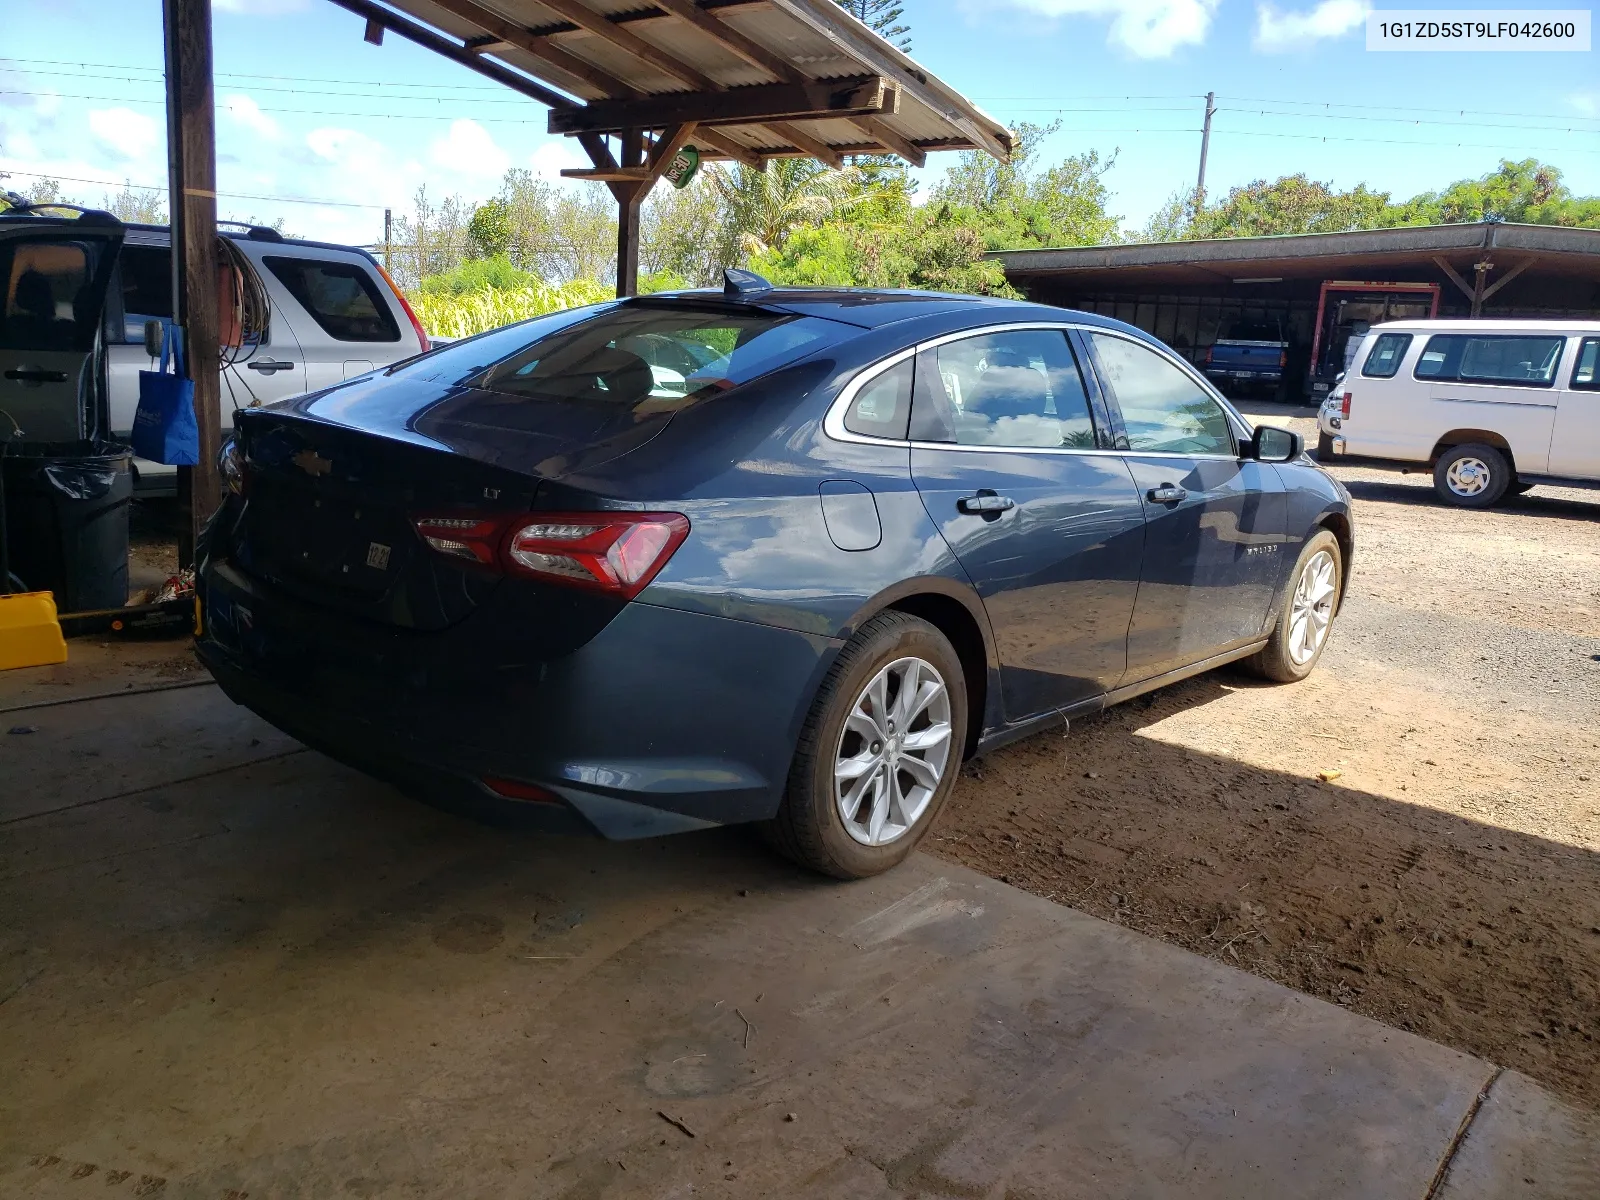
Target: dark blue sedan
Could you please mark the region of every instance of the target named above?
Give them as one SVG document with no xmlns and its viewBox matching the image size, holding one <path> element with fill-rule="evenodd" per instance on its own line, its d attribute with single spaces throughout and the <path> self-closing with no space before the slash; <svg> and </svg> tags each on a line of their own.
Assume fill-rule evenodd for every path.
<svg viewBox="0 0 1600 1200">
<path fill-rule="evenodd" d="M 514 810 L 541 827 L 631 837 L 756 821 L 799 862 L 841 878 L 870 875 L 903 860 L 937 817 L 967 757 L 1235 659 L 1274 680 L 1299 680 L 1315 667 L 1346 584 L 1353 545 L 1348 496 L 1285 430 L 1251 427 L 1188 365 L 1140 330 L 1098 316 L 1024 303 L 924 293 L 776 289 L 733 272 L 726 290 L 639 298 L 567 311 L 495 331 L 277 406 L 243 413 L 223 463 L 231 494 L 209 529 L 200 576 L 203 659 L 229 695 L 307 744 L 427 798 L 487 813 Z"/>
</svg>

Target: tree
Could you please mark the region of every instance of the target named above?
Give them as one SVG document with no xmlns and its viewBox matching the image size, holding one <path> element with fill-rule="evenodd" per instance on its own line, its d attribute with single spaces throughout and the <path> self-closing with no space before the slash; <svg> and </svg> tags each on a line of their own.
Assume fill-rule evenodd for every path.
<svg viewBox="0 0 1600 1200">
<path fill-rule="evenodd" d="M 753 171 L 741 164 L 730 170 L 714 164 L 706 173 L 723 206 L 727 225 L 741 255 L 761 254 L 769 250 L 781 250 L 791 231 L 797 226 L 818 223 L 860 201 L 859 171 L 852 165 L 836 172 L 810 159 L 779 159 L 769 162 L 766 172 Z"/>
<path fill-rule="evenodd" d="M 722 269 L 741 258 L 736 233 L 728 224 L 719 193 L 713 181 L 704 175 L 696 177 L 685 189 L 657 185 L 646 202 L 641 215 L 641 290 L 661 290 L 682 286 L 702 287 L 720 285 Z"/>
<path fill-rule="evenodd" d="M 903 6 L 895 0 L 836 0 L 837 4 L 887 41 L 903 50 L 909 50 L 911 43 L 909 26 L 899 22 L 904 13 Z"/>
<path fill-rule="evenodd" d="M 982 227 L 990 249 L 1097 244 L 1116 240 L 1121 219 L 1107 212 L 1111 194 L 1103 179 L 1115 164 L 1115 153 L 1106 158 L 1093 150 L 1070 157 L 1040 173 L 1035 167 L 1042 141 L 1060 128 L 1060 121 L 1045 126 L 1024 122 L 1018 125 L 1012 158 L 1005 163 L 977 151 L 964 152 L 933 192 L 933 202 L 947 205 L 953 213 L 964 214 L 962 221 Z"/>
<path fill-rule="evenodd" d="M 471 258 L 490 259 L 503 257 L 508 254 L 512 234 L 510 205 L 502 197 L 495 197 L 477 206 L 473 211 L 467 227 L 467 235 L 470 246 L 469 254 Z"/>
<path fill-rule="evenodd" d="M 1303 172 L 1273 181 L 1257 180 L 1244 187 L 1235 187 L 1218 205 L 1204 208 L 1192 220 L 1187 236 L 1195 238 L 1214 238 L 1345 231 L 1382 226 L 1390 206 L 1390 194 L 1370 191 L 1363 183 L 1346 192 L 1335 191 L 1330 183 L 1311 181 Z"/>
</svg>

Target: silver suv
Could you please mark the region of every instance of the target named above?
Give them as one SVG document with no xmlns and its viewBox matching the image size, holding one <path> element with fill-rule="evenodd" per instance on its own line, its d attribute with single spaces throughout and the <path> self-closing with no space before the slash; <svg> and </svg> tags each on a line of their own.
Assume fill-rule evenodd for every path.
<svg viewBox="0 0 1600 1200">
<path fill-rule="evenodd" d="M 232 412 L 326 387 L 429 349 L 428 337 L 373 256 L 358 248 L 283 237 L 269 228 L 221 231 L 249 262 L 270 300 L 271 314 L 266 340 L 259 347 L 245 347 L 222 373 L 223 431 L 232 426 Z M 151 319 L 170 321 L 172 315 L 170 235 L 166 227 L 128 225 L 106 300 L 106 359 L 110 432 L 126 442 L 138 403 L 138 372 L 155 368 L 144 348 L 144 324 Z M 175 488 L 175 468 L 135 458 L 135 490 L 142 495 L 170 494 Z"/>
</svg>

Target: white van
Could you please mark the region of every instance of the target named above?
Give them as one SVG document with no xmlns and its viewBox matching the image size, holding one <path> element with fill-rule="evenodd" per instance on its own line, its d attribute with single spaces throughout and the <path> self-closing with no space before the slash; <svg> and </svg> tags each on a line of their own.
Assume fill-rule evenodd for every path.
<svg viewBox="0 0 1600 1200">
<path fill-rule="evenodd" d="M 1368 333 L 1343 380 L 1339 411 L 1324 414 L 1318 457 L 1325 461 L 1363 459 L 1431 467 L 1439 496 L 1452 504 L 1483 509 L 1497 503 L 1508 491 L 1521 492 L 1539 483 L 1600 484 L 1600 321 L 1480 320 L 1414 320 L 1375 325 Z"/>
</svg>

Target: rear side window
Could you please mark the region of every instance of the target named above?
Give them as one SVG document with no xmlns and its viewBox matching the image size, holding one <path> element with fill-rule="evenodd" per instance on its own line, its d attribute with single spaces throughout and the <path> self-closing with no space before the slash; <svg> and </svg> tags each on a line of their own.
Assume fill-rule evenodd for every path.
<svg viewBox="0 0 1600 1200">
<path fill-rule="evenodd" d="M 1417 379 L 1489 383 L 1529 387 L 1548 387 L 1552 385 L 1565 339 L 1558 335 L 1436 335 L 1430 338 L 1413 373 Z"/>
<path fill-rule="evenodd" d="M 695 397 L 726 391 L 857 332 L 855 328 L 827 320 L 748 308 L 631 303 L 605 309 L 596 315 L 541 337 L 492 367 L 479 386 L 498 393 L 542 399 L 634 407 L 669 408 Z"/>
<path fill-rule="evenodd" d="M 1391 378 L 1396 375 L 1412 340 L 1411 335 L 1390 333 L 1379 335 L 1362 368 L 1362 375 L 1371 378 Z"/>
<path fill-rule="evenodd" d="M 845 412 L 843 423 L 846 429 L 859 435 L 900 440 L 906 437 L 911 405 L 912 384 L 914 376 L 914 359 L 909 357 L 870 380 L 858 392 Z"/>
<path fill-rule="evenodd" d="M 0 244 L 0 347 L 21 350 L 87 351 L 93 348 L 104 301 L 106 269 L 104 244 L 96 241 L 42 238 L 38 240 L 12 240 Z"/>
<path fill-rule="evenodd" d="M 308 311 L 323 331 L 336 340 L 356 342 L 395 342 L 400 340 L 400 331 L 373 277 L 359 264 L 327 260 L 268 256 L 262 260 L 301 306 Z"/>
<path fill-rule="evenodd" d="M 151 319 L 170 320 L 173 314 L 171 264 L 170 250 L 163 247 L 141 246 L 124 246 L 119 261 L 124 322 L 123 340 L 128 343 L 142 343 L 144 323 Z"/>
<path fill-rule="evenodd" d="M 927 387 L 918 391 L 913 422 L 914 440 L 1015 448 L 1094 449 L 1096 442 L 1082 377 L 1063 331 L 1021 329 L 945 342 L 924 353 L 932 369 L 925 372 Z"/>
<path fill-rule="evenodd" d="M 1575 389 L 1600 391 L 1600 338 L 1586 338 L 1580 346 L 1573 372 L 1570 386 Z"/>
</svg>

